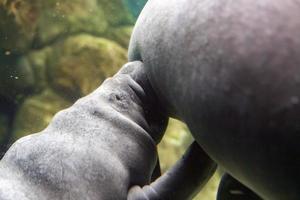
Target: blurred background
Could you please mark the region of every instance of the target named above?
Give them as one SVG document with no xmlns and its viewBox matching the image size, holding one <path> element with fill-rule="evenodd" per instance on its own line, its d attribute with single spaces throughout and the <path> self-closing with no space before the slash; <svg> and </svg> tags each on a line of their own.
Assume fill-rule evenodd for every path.
<svg viewBox="0 0 300 200">
<path fill-rule="evenodd" d="M 20 137 L 40 131 L 46 127 L 56 112 L 69 106 L 77 99 L 88 94 L 100 85 L 105 78 L 113 75 L 127 60 L 127 49 L 132 29 L 136 19 L 147 0 L 19 0 L 0 0 L 0 151 L 2 155 L 13 142 Z M 174 119 L 170 119 L 168 128 L 164 137 L 158 148 L 163 172 L 174 164 L 193 140 L 187 127 L 182 123 Z M 217 172 L 209 183 L 194 200 L 214 200 L 220 176 Z"/>
</svg>

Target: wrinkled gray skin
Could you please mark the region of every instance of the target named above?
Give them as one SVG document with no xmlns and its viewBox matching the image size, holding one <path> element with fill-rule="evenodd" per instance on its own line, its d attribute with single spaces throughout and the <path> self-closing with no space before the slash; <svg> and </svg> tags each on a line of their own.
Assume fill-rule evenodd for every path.
<svg viewBox="0 0 300 200">
<path fill-rule="evenodd" d="M 71 199 L 82 200 L 143 200 L 148 196 L 153 199 L 185 199 L 193 196 L 200 186 L 206 183 L 215 170 L 216 165 L 196 143 L 192 145 L 183 158 L 167 173 L 155 181 L 152 186 L 145 187 L 145 192 L 139 187 L 151 184 L 151 176 L 160 176 L 156 173 L 152 175 L 157 162 L 156 144 L 160 141 L 166 126 L 167 116 L 155 95 L 145 73 L 145 68 L 141 62 L 137 61 L 125 65 L 115 76 L 107 80 L 96 90 L 89 95 L 79 100 L 71 107 L 56 114 L 47 128 L 39 133 L 27 136 L 14 143 L 0 162 L 0 200 L 67 200 Z M 198 169 L 198 176 L 193 172 Z M 180 184 L 184 184 L 185 188 Z"/>
<path fill-rule="evenodd" d="M 106 82 L 92 94 L 80 100 L 70 108 L 57 114 L 47 129 L 41 133 L 23 138 L 13 145 L 2 160 L 0 166 L 0 199 L 127 199 L 131 200 L 154 199 L 189 199 L 196 190 L 198 185 L 203 185 L 215 169 L 215 165 L 210 157 L 226 170 L 231 175 L 265 199 L 280 200 L 300 199 L 300 149 L 299 145 L 300 133 L 298 122 L 300 90 L 300 2 L 296 0 L 191 0 L 150 0 L 147 4 L 138 20 L 130 43 L 129 60 L 135 61 L 114 77 Z M 169 115 L 179 118 L 187 123 L 197 143 L 193 144 L 182 159 L 169 171 L 150 185 L 150 178 L 156 162 L 156 153 L 155 144 L 161 139 L 166 119 Z"/>
<path fill-rule="evenodd" d="M 300 128 L 299 124 L 300 102 L 300 0 L 170 0 L 166 1 L 158 0 L 150 0 L 147 4 L 139 18 L 135 27 L 129 50 L 130 60 L 143 60 L 151 84 L 170 114 L 186 122 L 197 142 L 201 145 L 208 155 L 234 177 L 265 199 L 280 200 L 300 199 Z"/>
<path fill-rule="evenodd" d="M 146 92 L 143 88 L 149 87 L 141 64 L 137 62 L 136 64 L 128 64 L 114 77 L 105 81 L 99 88 L 89 95 L 79 100 L 71 107 L 56 114 L 49 126 L 42 132 L 25 137 L 19 140 L 10 148 L 1 161 L 0 166 L 0 200 L 38 200 L 42 199 L 49 200 L 59 199 L 100 200 L 126 199 L 129 187 L 136 184 L 143 185 L 149 183 L 150 177 L 156 162 L 156 144 L 154 140 L 158 140 L 165 127 L 166 116 L 161 114 L 151 105 L 154 100 L 150 89 Z"/>
</svg>

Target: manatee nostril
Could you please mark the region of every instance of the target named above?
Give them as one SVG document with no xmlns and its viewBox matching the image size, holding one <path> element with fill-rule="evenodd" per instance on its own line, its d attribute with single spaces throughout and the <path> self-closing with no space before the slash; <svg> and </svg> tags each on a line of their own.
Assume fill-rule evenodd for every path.
<svg viewBox="0 0 300 200">
<path fill-rule="evenodd" d="M 121 98 L 117 93 L 115 96 L 116 100 L 119 100 L 117 101 L 121 100 Z"/>
</svg>

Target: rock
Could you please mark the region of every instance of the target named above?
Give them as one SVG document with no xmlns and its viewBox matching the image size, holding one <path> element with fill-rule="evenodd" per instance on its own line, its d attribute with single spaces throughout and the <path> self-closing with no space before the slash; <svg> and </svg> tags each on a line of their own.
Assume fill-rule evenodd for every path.
<svg viewBox="0 0 300 200">
<path fill-rule="evenodd" d="M 4 53 L 0 53 L 0 95 L 13 101 L 15 101 L 22 98 L 31 92 L 34 86 L 34 74 L 30 65 L 27 60 L 17 55 Z"/>
<path fill-rule="evenodd" d="M 102 8 L 98 3 L 97 0 L 61 0 L 59 1 L 55 0 L 51 0 L 45 1 L 35 0 L 40 7 L 40 15 L 39 19 L 37 37 L 40 44 L 45 44 L 60 38 L 64 36 L 76 33 L 89 33 L 95 35 L 101 35 L 106 31 L 107 27 L 107 18 L 110 18 L 110 16 L 106 16 Z"/>
<path fill-rule="evenodd" d="M 105 39 L 82 34 L 77 36 L 70 37 L 62 43 L 58 43 L 53 49 L 53 54 L 49 58 L 47 65 L 48 65 L 48 74 L 50 83 L 56 90 L 66 97 L 73 100 L 88 94 L 98 87 L 103 80 L 108 77 L 113 75 L 127 61 L 126 56 L 127 58 L 126 50 L 121 47 L 115 42 Z"/>
<path fill-rule="evenodd" d="M 61 1 L 53 0 L 42 1 L 38 0 L 10 0 L 6 1 L 2 1 L 2 9 L 7 16 L 0 25 L 0 33 L 4 34 L 9 36 L 8 42 L 14 41 L 13 38 L 26 41 L 28 40 L 30 44 L 37 48 L 43 47 L 50 44 L 59 39 L 68 35 L 81 32 L 95 34 L 103 34 L 107 28 L 107 21 L 102 8 L 98 3 L 97 0 L 59 0 Z M 16 35 L 22 37 L 12 37 L 7 33 L 12 33 L 12 36 Z M 12 48 L 14 45 L 9 44 L 6 48 Z"/>
<path fill-rule="evenodd" d="M 0 1 L 0 49 L 4 51 L 5 52 L 12 52 L 23 53 L 27 51 L 30 47 L 32 43 L 34 36 L 32 28 L 30 25 L 24 25 L 20 23 L 14 14 L 14 6 L 12 5 L 11 4 L 12 8 L 7 7 L 9 6 L 4 6 L 3 0 L 2 3 Z"/>
<path fill-rule="evenodd" d="M 120 0 L 58 0 L 50 0 L 46 1 L 34 0 L 2 0 L 0 3 L 0 15 L 1 19 L 0 24 L 0 48 L 7 50 L 21 52 L 26 52 L 30 47 L 39 48 L 44 47 L 72 34 L 87 33 L 99 36 L 103 36 L 109 27 L 115 27 L 134 24 L 134 18 L 128 9 L 128 5 Z"/>
<path fill-rule="evenodd" d="M 133 27 L 134 26 L 123 26 L 119 27 L 110 29 L 106 34 L 105 37 L 114 41 L 118 43 L 123 47 L 127 49 L 129 44 L 129 42 L 131 35 Z"/>
<path fill-rule="evenodd" d="M 0 113 L 0 145 L 3 145 L 5 143 L 8 136 L 9 130 L 9 121 L 8 116 L 3 113 Z"/>
<path fill-rule="evenodd" d="M 12 143 L 9 143 L 11 138 L 11 134 L 12 122 L 15 115 L 17 104 L 12 101 L 0 95 L 0 159 L 1 159 L 3 155 L 7 150 L 11 144 Z"/>
<path fill-rule="evenodd" d="M 40 94 L 30 97 L 28 97 L 20 107 L 17 112 L 16 117 L 14 121 L 13 128 L 13 139 L 15 140 L 26 135 L 38 132 L 44 129 L 48 125 L 55 113 L 71 105 L 71 103 L 55 93 L 50 89 L 46 89 Z"/>
<path fill-rule="evenodd" d="M 38 93 L 42 91 L 44 89 L 48 87 L 47 67 L 47 60 L 49 56 L 52 52 L 52 48 L 51 47 L 47 47 L 45 48 L 40 50 L 36 50 L 32 51 L 26 55 L 24 57 L 30 65 L 34 75 L 34 93 Z"/>
</svg>

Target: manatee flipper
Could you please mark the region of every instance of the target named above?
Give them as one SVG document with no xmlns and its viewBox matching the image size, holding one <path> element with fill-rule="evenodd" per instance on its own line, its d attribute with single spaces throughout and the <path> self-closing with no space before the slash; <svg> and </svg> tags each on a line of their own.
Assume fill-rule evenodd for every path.
<svg viewBox="0 0 300 200">
<path fill-rule="evenodd" d="M 217 196 L 217 200 L 229 200 L 227 199 L 234 200 L 263 200 L 251 190 L 238 181 L 234 178 L 228 174 L 226 174 L 228 173 L 224 174 L 221 180 L 218 190 Z"/>
<path fill-rule="evenodd" d="M 127 200 L 161 200 L 165 199 L 180 200 L 189 199 L 193 197 L 209 179 L 215 171 L 216 165 L 207 155 L 198 144 L 194 142 L 185 153 L 179 161 L 175 165 L 159 178 L 154 182 L 141 188 L 140 186 L 134 186 L 130 189 Z"/>
<path fill-rule="evenodd" d="M 151 177 L 151 182 L 155 181 L 155 180 L 161 176 L 161 171 L 159 158 L 157 158 L 157 162 Z"/>
</svg>

